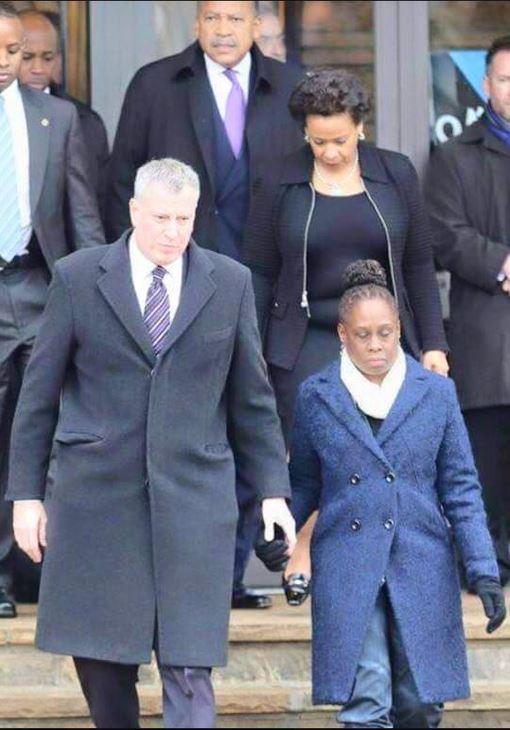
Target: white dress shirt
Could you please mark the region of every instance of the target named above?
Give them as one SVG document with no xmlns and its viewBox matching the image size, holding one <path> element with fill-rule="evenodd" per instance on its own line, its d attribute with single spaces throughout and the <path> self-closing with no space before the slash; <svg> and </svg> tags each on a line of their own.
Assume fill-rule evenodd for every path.
<svg viewBox="0 0 510 730">
<path fill-rule="evenodd" d="M 29 151 L 28 129 L 23 101 L 17 79 L 0 94 L 4 100 L 6 113 L 10 124 L 12 140 L 14 149 L 20 218 L 21 226 L 23 230 L 23 242 L 26 249 L 32 234 L 32 226 L 30 202 Z"/>
<path fill-rule="evenodd" d="M 221 118 L 225 121 L 227 102 L 232 87 L 232 83 L 225 74 L 225 67 L 215 62 L 206 54 L 204 54 L 206 68 L 208 77 L 216 102 Z M 251 53 L 249 51 L 237 66 L 231 69 L 236 73 L 245 98 L 246 103 L 248 103 L 250 87 L 250 78 L 252 63 Z"/>
<path fill-rule="evenodd" d="M 143 317 L 149 289 L 153 281 L 153 270 L 158 266 L 148 259 L 141 251 L 136 243 L 135 234 L 133 233 L 130 238 L 129 245 L 129 253 L 130 259 L 132 280 L 141 311 Z M 164 267 L 168 273 L 163 277 L 163 282 L 168 292 L 170 307 L 170 322 L 172 322 L 179 306 L 181 295 L 183 271 L 183 257 L 181 257 L 169 265 Z"/>
</svg>

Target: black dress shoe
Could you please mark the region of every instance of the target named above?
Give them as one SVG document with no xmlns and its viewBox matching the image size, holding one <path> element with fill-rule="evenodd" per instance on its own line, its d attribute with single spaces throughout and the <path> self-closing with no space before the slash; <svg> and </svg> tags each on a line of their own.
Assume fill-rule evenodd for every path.
<svg viewBox="0 0 510 730">
<path fill-rule="evenodd" d="M 9 619 L 16 618 L 17 614 L 15 603 L 10 599 L 4 589 L 0 588 L 0 619 Z"/>
<path fill-rule="evenodd" d="M 232 604 L 231 602 L 232 609 L 267 609 L 272 607 L 272 601 L 270 597 L 266 595 L 260 595 L 248 590 L 242 591 L 244 592 L 234 594 L 232 598 Z"/>
<path fill-rule="evenodd" d="M 284 576 L 282 579 L 282 583 L 286 597 L 287 603 L 291 606 L 300 606 L 307 598 L 310 592 L 310 586 L 311 580 L 301 573 L 292 573 L 287 580 Z"/>
</svg>

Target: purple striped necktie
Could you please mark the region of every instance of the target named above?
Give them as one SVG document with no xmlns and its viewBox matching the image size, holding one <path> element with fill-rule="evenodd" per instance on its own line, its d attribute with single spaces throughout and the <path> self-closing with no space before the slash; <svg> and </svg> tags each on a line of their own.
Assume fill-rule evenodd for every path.
<svg viewBox="0 0 510 730">
<path fill-rule="evenodd" d="M 236 158 L 239 158 L 243 146 L 246 115 L 246 103 L 243 91 L 238 79 L 236 72 L 232 69 L 226 69 L 224 73 L 230 81 L 232 85 L 227 101 L 226 112 L 224 124 L 230 143 L 233 152 Z"/>
<path fill-rule="evenodd" d="M 161 351 L 163 342 L 170 328 L 170 305 L 168 293 L 163 280 L 167 272 L 165 268 L 161 266 L 157 266 L 152 272 L 153 279 L 148 291 L 144 312 L 144 320 L 149 332 L 155 354 L 158 355 Z"/>
</svg>

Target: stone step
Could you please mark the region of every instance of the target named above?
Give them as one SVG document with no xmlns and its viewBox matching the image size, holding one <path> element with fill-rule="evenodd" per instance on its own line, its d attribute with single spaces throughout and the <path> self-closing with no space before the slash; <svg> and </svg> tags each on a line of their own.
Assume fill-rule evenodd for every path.
<svg viewBox="0 0 510 730">
<path fill-rule="evenodd" d="M 251 642 L 266 642 L 309 641 L 311 637 L 310 612 L 310 601 L 297 608 L 288 607 L 283 596 L 273 596 L 273 609 L 258 611 L 232 611 L 229 638 L 232 643 Z M 505 623 L 497 633 L 489 636 L 485 632 L 486 620 L 479 599 L 475 596 L 464 594 L 462 601 L 466 636 L 468 640 L 498 641 L 503 639 L 510 640 L 510 619 Z M 11 620 L 0 620 L 0 647 L 8 644 L 23 645 L 33 645 L 35 630 L 36 606 L 28 605 L 20 605 L 18 618 Z M 510 587 L 506 592 L 507 606 L 510 611 Z"/>
<path fill-rule="evenodd" d="M 220 686 L 266 682 L 270 685 L 275 683 L 308 682 L 310 675 L 310 623 L 309 606 L 291 609 L 278 599 L 273 609 L 266 611 L 233 611 L 231 620 L 230 635 L 229 666 L 215 672 L 215 682 Z M 14 620 L 0 620 L 0 687 L 44 686 L 49 687 L 76 687 L 76 679 L 72 659 L 40 652 L 33 647 L 36 617 L 34 607 L 22 607 L 20 617 Z M 471 678 L 475 681 L 489 681 L 510 676 L 510 622 L 490 637 L 485 632 L 486 620 L 477 599 L 467 595 L 464 600 L 464 610 Z M 156 666 L 141 667 L 140 679 L 142 685 L 157 686 L 158 678 Z"/>
<path fill-rule="evenodd" d="M 310 699 L 310 688 L 308 682 L 277 686 L 255 685 L 248 687 L 242 685 L 216 688 L 218 715 L 223 716 L 256 717 L 266 715 L 295 715 L 311 713 L 325 718 L 335 712 L 334 708 L 313 708 Z M 40 721 L 53 718 L 86 718 L 88 714 L 84 699 L 78 688 L 63 688 L 32 686 L 0 689 L 0 719 L 2 727 L 6 727 L 5 721 L 28 720 Z M 510 723 L 510 683 L 473 683 L 471 699 L 447 705 L 447 713 L 503 713 Z M 142 717 L 158 717 L 161 713 L 161 694 L 159 688 L 143 686 L 139 689 Z"/>
<path fill-rule="evenodd" d="M 336 727 L 332 710 L 313 709 L 310 699 L 310 604 L 291 610 L 280 597 L 275 599 L 273 609 L 265 611 L 234 611 L 231 618 L 229 667 L 214 672 L 220 718 L 219 727 Z M 15 621 L 0 620 L 0 727 L 64 727 L 67 719 L 70 727 L 86 727 L 86 706 L 80 691 L 71 658 L 41 653 L 33 647 L 37 609 L 30 607 L 20 607 L 20 615 Z M 485 632 L 486 621 L 477 598 L 465 595 L 463 603 L 473 694 L 471 700 L 450 706 L 445 727 L 510 727 L 510 623 L 490 637 Z M 158 726 L 161 701 L 157 668 L 153 665 L 140 667 L 140 690 L 142 712 L 152 727 Z M 507 677 L 508 685 L 498 681 Z"/>
</svg>

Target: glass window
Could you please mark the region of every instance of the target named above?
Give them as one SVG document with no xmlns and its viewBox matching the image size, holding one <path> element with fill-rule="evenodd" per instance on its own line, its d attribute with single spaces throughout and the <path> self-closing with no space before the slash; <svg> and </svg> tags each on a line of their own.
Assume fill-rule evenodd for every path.
<svg viewBox="0 0 510 730">
<path fill-rule="evenodd" d="M 510 26 L 510 2 L 484 0 L 478 1 L 445 1 L 433 0 L 429 3 L 432 82 L 431 134 L 434 143 L 442 143 L 452 136 L 460 134 L 464 128 L 477 120 L 483 112 L 485 99 L 482 88 L 482 83 L 485 71 L 485 54 L 494 39 L 509 32 Z"/>
</svg>

